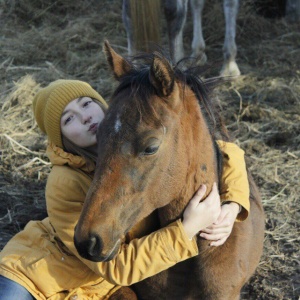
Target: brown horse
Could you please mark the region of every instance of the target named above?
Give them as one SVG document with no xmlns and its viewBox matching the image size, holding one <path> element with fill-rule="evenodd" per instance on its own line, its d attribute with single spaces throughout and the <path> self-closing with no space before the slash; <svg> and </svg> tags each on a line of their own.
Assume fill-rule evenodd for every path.
<svg viewBox="0 0 300 300">
<path fill-rule="evenodd" d="M 218 181 L 221 168 L 220 155 L 214 140 L 217 136 L 226 138 L 220 119 L 208 92 L 216 80 L 201 81 L 196 69 L 181 71 L 176 67 L 172 67 L 165 57 L 158 53 L 143 56 L 143 64 L 138 65 L 136 61 L 132 64 L 116 53 L 106 41 L 105 50 L 109 64 L 120 83 L 112 97 L 110 107 L 97 133 L 98 145 L 98 158 L 95 176 L 83 207 L 82 213 L 75 232 L 75 243 L 79 253 L 85 258 L 95 261 L 107 261 L 116 255 L 120 240 L 133 226 L 151 214 L 159 214 L 160 227 L 181 217 L 185 207 L 201 184 L 206 184 L 210 190 L 214 181 Z M 235 224 L 231 235 L 223 246 L 209 248 L 208 241 L 198 238 L 199 255 L 135 285 L 134 288 L 140 299 L 239 299 L 240 290 L 254 272 L 262 253 L 264 230 L 264 213 L 257 189 L 249 173 L 249 181 L 251 193 L 251 210 L 247 220 Z"/>
</svg>

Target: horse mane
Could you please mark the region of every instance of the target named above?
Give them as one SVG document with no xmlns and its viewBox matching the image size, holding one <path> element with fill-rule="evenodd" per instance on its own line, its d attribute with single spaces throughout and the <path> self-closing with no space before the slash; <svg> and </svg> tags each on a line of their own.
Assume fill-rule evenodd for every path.
<svg viewBox="0 0 300 300">
<path fill-rule="evenodd" d="M 214 140 L 221 139 L 228 141 L 229 139 L 228 133 L 220 113 L 220 107 L 216 103 L 213 93 L 216 87 L 225 82 L 225 79 L 221 77 L 214 77 L 206 79 L 200 79 L 208 69 L 200 66 L 191 67 L 183 70 L 182 66 L 185 61 L 185 59 L 177 63 L 173 68 L 175 78 L 184 84 L 183 86 L 189 86 L 197 98 L 202 112 L 204 116 L 209 129 L 210 133 Z M 120 79 L 119 85 L 115 91 L 113 97 L 121 92 L 125 90 L 131 91 L 131 94 L 126 96 L 132 98 L 142 117 L 146 121 L 156 119 L 158 120 L 157 115 L 151 103 L 151 97 L 156 94 L 156 90 L 152 85 L 149 78 L 150 67 L 154 57 L 154 53 L 144 53 L 132 57 L 129 59 L 133 66 L 134 66 L 131 71 Z M 165 53 L 161 54 L 166 57 L 171 65 L 171 60 L 167 57 Z M 162 53 L 162 49 L 158 50 Z"/>
</svg>

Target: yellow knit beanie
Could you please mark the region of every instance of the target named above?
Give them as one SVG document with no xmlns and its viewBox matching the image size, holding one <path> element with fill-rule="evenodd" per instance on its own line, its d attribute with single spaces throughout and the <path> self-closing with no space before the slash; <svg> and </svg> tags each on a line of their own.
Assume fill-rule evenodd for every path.
<svg viewBox="0 0 300 300">
<path fill-rule="evenodd" d="M 86 82 L 75 80 L 56 80 L 40 90 L 38 92 L 34 98 L 33 103 L 33 112 L 38 125 L 43 132 L 47 134 L 49 140 L 59 147 L 63 148 L 62 142 L 60 122 L 63 111 L 68 104 L 75 99 L 86 96 L 97 100 L 107 108 L 107 104 L 103 98 Z"/>
</svg>

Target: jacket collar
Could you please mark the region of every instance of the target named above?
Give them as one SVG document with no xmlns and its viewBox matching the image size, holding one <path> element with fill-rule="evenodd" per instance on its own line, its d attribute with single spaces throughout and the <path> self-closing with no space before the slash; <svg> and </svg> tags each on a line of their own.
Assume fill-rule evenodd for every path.
<svg viewBox="0 0 300 300">
<path fill-rule="evenodd" d="M 80 169 L 83 171 L 90 173 L 94 171 L 95 169 L 95 163 L 91 162 L 87 163 L 86 159 L 83 158 L 83 157 L 72 154 L 65 151 L 61 148 L 57 146 L 52 142 L 49 142 L 46 151 L 46 153 L 52 165 L 67 165 L 71 167 Z"/>
</svg>

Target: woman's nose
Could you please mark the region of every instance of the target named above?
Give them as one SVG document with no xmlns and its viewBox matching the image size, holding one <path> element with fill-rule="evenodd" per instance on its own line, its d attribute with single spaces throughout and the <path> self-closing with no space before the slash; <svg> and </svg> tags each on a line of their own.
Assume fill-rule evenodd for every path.
<svg viewBox="0 0 300 300">
<path fill-rule="evenodd" d="M 84 124 L 91 122 L 92 118 L 92 116 L 88 115 L 84 115 L 82 120 Z"/>
</svg>

